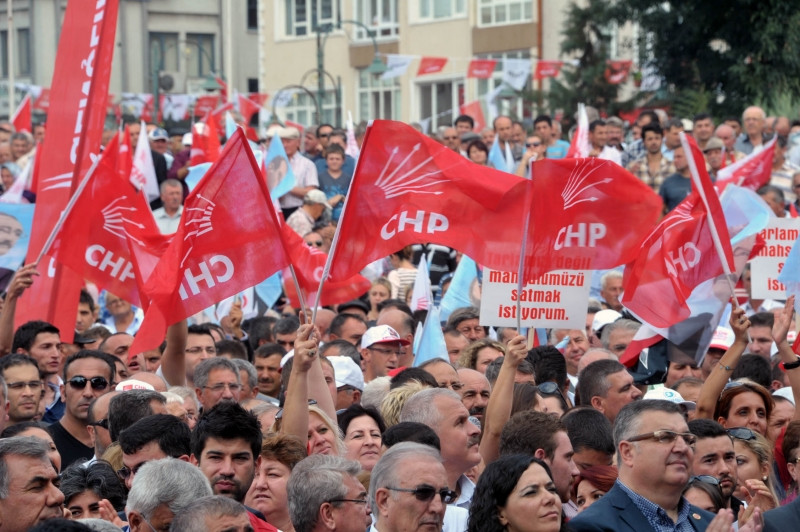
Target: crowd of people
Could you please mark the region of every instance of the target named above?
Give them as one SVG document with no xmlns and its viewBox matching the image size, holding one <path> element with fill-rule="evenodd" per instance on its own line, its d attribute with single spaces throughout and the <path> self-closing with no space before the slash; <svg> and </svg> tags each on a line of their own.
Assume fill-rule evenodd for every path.
<svg viewBox="0 0 800 532">
<path fill-rule="evenodd" d="M 10 280 L 0 316 L 0 389 L 7 412 L 0 421 L 0 532 L 62 530 L 198 531 L 244 530 L 391 532 L 422 530 L 454 532 L 502 531 L 791 530 L 800 527 L 800 358 L 789 345 L 795 335 L 794 301 L 753 300 L 746 270 L 747 301 L 731 310 L 729 323 L 718 327 L 702 361 L 668 347 L 662 383 L 646 382 L 619 361 L 640 325 L 620 303 L 622 273 L 603 272 L 587 308 L 585 329 L 548 329 L 547 341 L 533 347 L 535 333 L 482 325 L 478 307 L 456 308 L 442 324 L 444 342 L 439 353 L 414 353 L 414 335 L 426 313 L 410 307 L 419 262 L 426 260 L 437 304 L 448 289 L 460 257 L 455 249 L 422 242 L 400 250 L 361 272 L 372 284 L 362 297 L 306 315 L 283 300 L 246 318 L 239 300 L 218 321 L 206 312 L 170 326 L 160 348 L 135 354 L 130 349 L 144 313 L 123 299 L 88 284 L 81 293 L 74 332 L 40 320 L 13 327 L 18 299 L 37 280 L 33 265 L 22 266 Z M 601 118 L 589 108 L 590 155 L 616 161 L 663 196 L 666 213 L 690 193 L 691 183 L 678 132 L 691 132 L 705 157 L 712 180 L 721 167 L 763 148 L 771 135 L 778 135 L 771 183 L 758 192 L 780 217 L 796 214 L 800 124 L 753 107 L 717 125 L 707 113 L 685 120 L 656 111 L 643 111 L 627 133 L 619 117 Z M 296 184 L 279 202 L 287 223 L 312 247 L 328 252 L 349 189 L 364 128 L 349 132 L 324 124 L 303 128 L 277 127 L 278 133 Z M 474 132 L 474 118 L 463 115 L 431 136 L 476 164 L 490 165 L 490 145 L 507 142 L 519 176 L 525 176 L 531 160 L 566 157 L 570 147 L 552 117 L 540 116 L 526 124 L 501 115 L 484 131 Z M 190 134 L 130 125 L 133 146 L 141 133 L 150 141 L 162 196 L 150 206 L 161 232 L 173 233 L 180 222 L 190 166 Z M 10 152 L 4 155 L 6 124 L 0 124 L 0 160 L 4 181 L 36 146 L 32 140 L 23 152 L 18 134 L 9 132 Z"/>
</svg>

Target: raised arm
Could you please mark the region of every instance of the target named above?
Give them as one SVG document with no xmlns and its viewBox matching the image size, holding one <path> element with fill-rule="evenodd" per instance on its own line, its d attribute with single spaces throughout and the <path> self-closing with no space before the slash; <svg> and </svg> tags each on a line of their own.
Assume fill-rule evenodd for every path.
<svg viewBox="0 0 800 532">
<path fill-rule="evenodd" d="M 161 371 L 165 379 L 170 386 L 184 386 L 186 381 L 185 356 L 185 351 L 187 336 L 187 321 L 184 320 L 172 325 L 167 329 L 166 338 L 166 346 L 161 359 Z"/>
<path fill-rule="evenodd" d="M 697 402 L 696 419 L 713 419 L 715 408 L 724 387 L 728 381 L 733 370 L 738 364 L 748 344 L 748 330 L 751 323 L 740 306 L 732 310 L 729 323 L 735 335 L 735 341 L 713 368 L 709 376 L 701 387 L 700 394 Z"/>
<path fill-rule="evenodd" d="M 773 339 L 778 347 L 778 354 L 783 364 L 790 366 L 785 371 L 792 389 L 792 392 L 795 404 L 800 404 L 800 366 L 794 366 L 794 364 L 800 363 L 800 358 L 793 352 L 792 348 L 787 339 L 787 336 L 791 323 L 794 307 L 795 296 L 790 296 L 787 300 L 784 307 L 781 312 L 775 314 L 775 319 L 772 331 Z M 795 409 L 793 420 L 800 420 L 800 409 Z"/>
<path fill-rule="evenodd" d="M 14 275 L 8 286 L 7 293 L 2 311 L 0 315 L 0 356 L 6 355 L 10 353 L 12 348 L 14 331 L 14 321 L 17 302 L 26 289 L 32 285 L 34 275 L 39 275 L 34 264 L 29 264 L 21 267 Z"/>
<path fill-rule="evenodd" d="M 526 340 L 524 336 L 519 335 L 509 341 L 506 354 L 490 397 L 484 417 L 483 435 L 480 445 L 480 453 L 486 465 L 498 458 L 501 432 L 505 423 L 509 420 L 512 408 L 515 376 L 518 367 L 527 354 Z"/>
<path fill-rule="evenodd" d="M 297 436 L 306 444 L 308 439 L 308 374 L 313 365 L 317 364 L 317 351 L 319 335 L 315 333 L 315 327 L 310 324 L 302 324 L 298 330 L 298 334 L 294 344 L 294 354 L 291 372 L 286 392 L 281 423 L 280 432 Z"/>
</svg>

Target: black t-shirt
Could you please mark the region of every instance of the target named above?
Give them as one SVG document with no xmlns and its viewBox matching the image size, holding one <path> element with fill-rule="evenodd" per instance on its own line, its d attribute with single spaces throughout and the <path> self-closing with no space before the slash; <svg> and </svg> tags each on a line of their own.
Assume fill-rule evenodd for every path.
<svg viewBox="0 0 800 532">
<path fill-rule="evenodd" d="M 62 426 L 60 422 L 56 422 L 48 427 L 48 431 L 53 439 L 62 459 L 62 471 L 74 462 L 80 459 L 91 459 L 94 455 L 94 448 L 85 445 L 75 438 Z"/>
<path fill-rule="evenodd" d="M 671 211 L 691 193 L 692 187 L 692 182 L 691 178 L 687 178 L 678 173 L 674 173 L 664 180 L 659 190 L 659 195 L 661 196 L 667 211 Z"/>
</svg>

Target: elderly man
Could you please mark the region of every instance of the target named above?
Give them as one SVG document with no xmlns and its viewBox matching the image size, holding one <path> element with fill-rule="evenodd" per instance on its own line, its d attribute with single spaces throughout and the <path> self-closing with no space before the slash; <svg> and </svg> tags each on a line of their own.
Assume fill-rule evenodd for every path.
<svg viewBox="0 0 800 532">
<path fill-rule="evenodd" d="M 715 136 L 723 142 L 724 148 L 724 158 L 725 165 L 733 164 L 747 155 L 736 150 L 735 145 L 737 138 L 736 132 L 730 125 L 723 123 L 718 126 L 715 131 Z"/>
<path fill-rule="evenodd" d="M 462 307 L 453 311 L 447 321 L 447 328 L 453 328 L 457 330 L 471 342 L 487 337 L 486 328 L 480 325 L 480 317 L 479 310 L 474 307 Z"/>
<path fill-rule="evenodd" d="M 315 454 L 301 461 L 293 469 L 287 487 L 290 516 L 295 532 L 362 532 L 372 524 L 371 513 L 365 489 L 356 476 L 360 471 L 360 464 L 340 457 Z"/>
<path fill-rule="evenodd" d="M 201 405 L 206 412 L 222 401 L 239 402 L 242 387 L 239 373 L 237 367 L 228 359 L 221 357 L 215 357 L 203 361 L 196 367 L 194 376 L 195 392 Z"/>
<path fill-rule="evenodd" d="M 186 508 L 194 501 L 211 495 L 211 490 L 207 480 L 199 470 L 186 462 L 171 458 L 165 458 L 146 463 L 142 466 L 128 495 L 126 511 L 131 532 L 147 532 L 169 530 L 172 522 L 176 515 Z M 173 530 L 190 530 L 183 528 L 173 528 Z"/>
<path fill-rule="evenodd" d="M 634 385 L 633 378 L 623 364 L 613 360 L 600 360 L 590 364 L 580 373 L 576 393 L 576 399 L 579 399 L 580 405 L 590 406 L 603 413 L 613 425 L 617 415 L 622 407 L 641 398 L 643 393 Z"/>
<path fill-rule="evenodd" d="M 601 338 L 602 347 L 606 349 L 619 357 L 623 354 L 641 325 L 637 321 L 621 318 L 605 326 L 602 331 Z"/>
<path fill-rule="evenodd" d="M 386 376 L 389 371 L 399 367 L 399 360 L 403 354 L 402 347 L 409 345 L 409 341 L 404 339 L 391 327 L 387 325 L 380 325 L 368 329 L 361 339 L 361 347 L 362 367 L 364 371 L 364 382 L 368 383 L 378 377 Z"/>
<path fill-rule="evenodd" d="M 299 152 L 300 138 L 299 129 L 292 127 L 280 128 L 279 134 L 288 159 L 294 173 L 296 186 L 280 198 L 280 203 L 285 219 L 289 218 L 291 214 L 303 204 L 303 199 L 307 193 L 319 186 L 317 168 L 312 161 L 305 157 Z M 319 126 L 317 136 L 322 140 L 320 136 L 324 126 Z"/>
<path fill-rule="evenodd" d="M 446 473 L 438 452 L 432 447 L 418 443 L 404 442 L 395 445 L 382 456 L 372 471 L 369 492 L 369 501 L 375 520 L 369 532 L 400 532 L 410 530 L 441 530 L 447 505 L 455 500 L 456 494 L 449 487 Z"/>
<path fill-rule="evenodd" d="M 4 532 L 25 532 L 40 522 L 50 519 L 62 517 L 62 507 L 64 496 L 57 487 L 58 475 L 48 457 L 49 447 L 45 441 L 34 437 L 13 437 L 0 440 L 0 529 Z"/>
<path fill-rule="evenodd" d="M 446 473 L 446 483 L 457 491 L 458 498 L 454 503 L 458 507 L 469 509 L 475 485 L 464 474 L 481 461 L 479 450 L 480 429 L 469 420 L 469 412 L 463 404 L 459 395 L 449 389 L 435 388 L 420 391 L 408 399 L 400 414 L 400 422 L 416 422 L 424 424 L 434 430 L 442 443 L 441 456 Z"/>
<path fill-rule="evenodd" d="M 303 236 L 312 232 L 316 223 L 330 207 L 325 193 L 318 189 L 312 189 L 304 195 L 302 206 L 294 211 L 286 220 L 286 224 L 294 230 L 298 235 Z"/>
<path fill-rule="evenodd" d="M 207 496 L 194 501 L 176 515 L 170 530 L 178 532 L 189 531 L 220 532 L 251 532 L 255 529 L 250 524 L 247 508 L 241 504 L 228 498 L 220 496 Z"/>
<path fill-rule="evenodd" d="M 168 179 L 160 184 L 160 198 L 163 205 L 153 211 L 153 216 L 159 229 L 162 234 L 171 234 L 177 231 L 183 210 L 183 189 L 181 183 L 176 179 Z"/>
<path fill-rule="evenodd" d="M 743 133 L 737 140 L 735 144 L 735 149 L 745 154 L 749 154 L 755 151 L 760 151 L 763 147 L 764 143 L 765 113 L 760 107 L 754 106 L 746 108 L 742 116 L 743 126 Z"/>
<path fill-rule="evenodd" d="M 470 415 L 476 417 L 482 424 L 491 393 L 491 387 L 489 381 L 485 375 L 475 370 L 467 368 L 460 368 L 458 371 L 458 376 L 462 386 L 459 392 L 461 396 L 461 401 L 467 409 Z"/>
<path fill-rule="evenodd" d="M 729 530 L 733 522 L 733 514 L 725 509 L 715 518 L 712 514 L 691 505 L 681 495 L 691 475 L 691 468 L 696 438 L 690 433 L 679 406 L 665 400 L 645 400 L 630 404 L 621 411 L 614 429 L 614 439 L 617 455 L 619 475 L 614 487 L 599 500 L 570 521 L 570 528 L 576 532 L 599 531 L 632 532 L 663 530 Z M 756 517 L 740 530 L 760 530 L 760 516 Z"/>
</svg>

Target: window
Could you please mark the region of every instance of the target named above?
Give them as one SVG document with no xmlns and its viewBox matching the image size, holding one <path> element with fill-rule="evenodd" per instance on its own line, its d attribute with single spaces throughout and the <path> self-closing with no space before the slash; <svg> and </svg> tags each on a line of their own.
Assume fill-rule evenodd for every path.
<svg viewBox="0 0 800 532">
<path fill-rule="evenodd" d="M 247 78 L 247 91 L 250 93 L 258 93 L 259 91 L 259 82 L 258 78 Z"/>
<path fill-rule="evenodd" d="M 464 81 L 449 81 L 425 84 L 420 84 L 420 120 L 431 117 L 431 131 L 442 125 L 450 126 L 459 113 L 459 107 L 464 104 Z"/>
<path fill-rule="evenodd" d="M 358 102 L 359 115 L 357 121 L 377 119 L 400 119 L 400 85 L 397 79 L 383 80 L 361 69 L 359 73 Z"/>
<path fill-rule="evenodd" d="M 276 109 L 276 112 L 282 116 L 284 120 L 290 120 L 304 125 L 308 125 L 317 123 L 315 100 L 310 95 L 303 91 L 297 90 L 292 96 L 290 103 L 283 108 Z M 320 123 L 326 123 L 337 124 L 341 123 L 340 118 L 336 116 L 336 104 L 335 91 L 329 90 L 325 92 L 322 104 L 322 119 Z"/>
<path fill-rule="evenodd" d="M 451 18 L 466 15 L 466 0 L 418 0 L 419 19 L 424 20 L 430 20 Z"/>
<path fill-rule="evenodd" d="M 397 36 L 399 30 L 398 19 L 397 0 L 356 0 L 355 5 L 355 19 L 369 27 L 377 38 Z M 356 27 L 355 40 L 370 40 L 364 28 Z"/>
<path fill-rule="evenodd" d="M 202 77 L 212 73 L 216 70 L 215 63 L 214 34 L 187 34 L 186 38 L 187 62 L 187 74 L 191 77 Z"/>
<path fill-rule="evenodd" d="M 486 26 L 510 24 L 529 22 L 533 21 L 533 0 L 480 0 L 478 21 L 479 19 L 479 26 Z"/>
<path fill-rule="evenodd" d="M 338 19 L 338 0 L 285 0 L 286 20 L 286 25 L 285 32 L 287 36 L 302 36 L 309 35 L 315 32 L 318 26 L 335 25 Z"/>
<path fill-rule="evenodd" d="M 477 93 L 479 98 L 483 97 L 488 93 L 501 85 L 502 81 L 503 64 L 502 59 L 530 59 L 530 50 L 521 50 L 519 51 L 489 54 L 480 54 L 480 58 L 498 60 L 492 77 L 488 79 L 477 79 Z M 531 115 L 531 106 L 524 106 L 522 98 L 517 97 L 509 99 L 497 99 L 495 103 L 500 114 L 514 116 L 518 118 L 526 117 Z M 528 83 L 522 90 L 527 90 L 530 86 L 531 81 L 529 78 Z"/>
<path fill-rule="evenodd" d="M 258 0 L 247 0 L 247 30 L 258 30 Z"/>
<path fill-rule="evenodd" d="M 154 66 L 160 71 L 167 71 L 176 72 L 179 70 L 178 63 L 179 54 L 178 37 L 178 33 L 150 33 L 150 60 L 154 62 Z"/>
<path fill-rule="evenodd" d="M 31 74 L 30 61 L 30 32 L 28 28 L 22 28 L 17 30 L 17 39 L 13 44 L 15 48 L 16 61 L 15 76 L 28 76 Z M 2 77 L 8 77 L 8 34 L 6 30 L 0 31 L 0 54 L 2 54 L 0 61 L 2 65 Z"/>
</svg>

